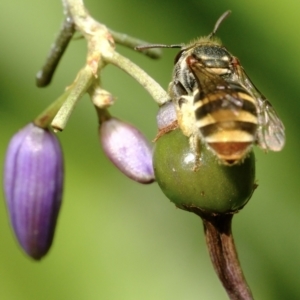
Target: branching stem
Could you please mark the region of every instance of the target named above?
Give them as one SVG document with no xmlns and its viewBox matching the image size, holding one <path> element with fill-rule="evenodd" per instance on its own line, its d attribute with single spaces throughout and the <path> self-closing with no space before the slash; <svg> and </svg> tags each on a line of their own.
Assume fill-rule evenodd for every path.
<svg viewBox="0 0 300 300">
<path fill-rule="evenodd" d="M 61 107 L 51 124 L 55 131 L 62 131 L 65 127 L 68 120 L 78 100 L 83 96 L 85 92 L 89 92 L 95 105 L 105 109 L 113 103 L 113 97 L 107 92 L 102 89 L 100 85 L 100 73 L 107 63 L 112 63 L 128 73 L 147 90 L 157 103 L 160 105 L 169 100 L 166 92 L 159 84 L 144 71 L 128 59 L 122 56 L 115 51 L 115 42 L 111 33 L 106 26 L 96 21 L 89 13 L 85 7 L 82 0 L 62 0 L 64 8 L 65 19 L 71 29 L 71 33 L 67 37 L 63 35 L 63 31 L 69 29 L 63 26 L 63 29 L 59 36 L 65 42 L 65 46 L 58 47 L 59 51 L 55 51 L 60 55 L 53 56 L 53 51 L 51 51 L 45 66 L 39 73 L 37 84 L 40 86 L 44 86 L 50 82 L 56 66 L 69 40 L 73 34 L 74 28 L 86 39 L 88 48 L 87 54 L 86 65 L 78 74 L 75 80 L 70 87 L 70 93 L 65 102 Z M 117 40 L 130 47 L 134 47 L 139 43 L 145 42 L 124 35 L 113 32 Z M 158 54 L 154 51 L 147 53 L 153 56 Z"/>
</svg>

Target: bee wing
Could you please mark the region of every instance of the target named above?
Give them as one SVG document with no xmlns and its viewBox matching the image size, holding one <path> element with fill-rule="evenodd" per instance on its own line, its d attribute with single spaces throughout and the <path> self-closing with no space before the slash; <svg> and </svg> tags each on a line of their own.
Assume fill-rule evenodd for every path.
<svg viewBox="0 0 300 300">
<path fill-rule="evenodd" d="M 258 115 L 258 124 L 256 140 L 258 145 L 264 150 L 279 151 L 282 149 L 285 143 L 285 129 L 283 124 L 270 103 L 260 92 L 255 86 L 245 72 L 241 65 L 237 63 L 236 68 L 237 80 L 245 86 L 248 91 L 250 91 L 257 101 L 257 105 L 258 109 L 257 113 Z"/>
<path fill-rule="evenodd" d="M 283 124 L 277 115 L 275 111 L 267 99 L 263 98 L 257 98 L 259 110 L 258 115 L 258 121 L 259 125 L 257 131 L 257 140 L 258 144 L 262 149 L 276 151 L 280 151 L 283 147 L 285 143 L 285 129 Z"/>
<path fill-rule="evenodd" d="M 224 109 L 231 110 L 231 112 L 237 115 L 241 112 L 244 104 L 244 100 L 238 96 L 238 91 L 244 91 L 247 89 L 237 82 L 232 81 L 228 82 L 219 75 L 210 72 L 205 68 L 199 64 L 194 63 L 189 65 L 190 69 L 193 73 L 197 84 L 197 88 L 198 88 L 194 94 L 194 103 L 196 103 L 195 108 L 202 106 L 203 102 L 199 105 L 199 99 L 204 99 L 205 97 L 204 103 L 209 104 L 210 109 L 214 109 L 214 105 L 220 106 Z M 222 100 L 222 103 L 215 100 Z"/>
</svg>

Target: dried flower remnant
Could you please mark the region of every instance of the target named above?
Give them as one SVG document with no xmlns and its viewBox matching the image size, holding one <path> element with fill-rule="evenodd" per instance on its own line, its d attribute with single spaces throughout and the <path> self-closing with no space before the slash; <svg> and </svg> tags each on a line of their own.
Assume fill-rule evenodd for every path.
<svg viewBox="0 0 300 300">
<path fill-rule="evenodd" d="M 104 152 L 115 166 L 128 177 L 138 182 L 146 184 L 154 181 L 154 175 L 152 163 L 152 148 L 141 132 L 131 125 L 114 118 L 109 118 L 102 122 L 99 128 L 99 133 Z"/>
<path fill-rule="evenodd" d="M 34 259 L 39 260 L 47 253 L 52 243 L 57 219 L 61 204 L 63 185 L 63 158 L 60 145 L 55 135 L 46 129 L 38 127 L 30 123 L 13 136 L 8 147 L 5 163 L 4 174 L 4 188 L 7 206 L 12 226 L 18 241 L 25 252 Z"/>
</svg>

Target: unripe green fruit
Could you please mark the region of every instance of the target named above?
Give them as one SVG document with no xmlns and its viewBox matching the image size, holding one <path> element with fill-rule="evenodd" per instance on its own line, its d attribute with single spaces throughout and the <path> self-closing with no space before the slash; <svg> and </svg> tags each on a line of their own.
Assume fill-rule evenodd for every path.
<svg viewBox="0 0 300 300">
<path fill-rule="evenodd" d="M 252 151 L 239 165 L 227 166 L 220 163 L 212 152 L 203 145 L 201 147 L 200 160 L 197 162 L 199 167 L 195 168 L 195 156 L 189 145 L 189 141 L 187 137 L 183 135 L 179 128 L 160 137 L 157 141 L 155 146 L 153 160 L 155 176 L 160 187 L 166 196 L 177 206 L 182 209 L 197 208 L 204 212 L 220 214 L 234 212 L 242 208 L 247 202 L 251 196 L 255 187 L 255 158 Z"/>
</svg>

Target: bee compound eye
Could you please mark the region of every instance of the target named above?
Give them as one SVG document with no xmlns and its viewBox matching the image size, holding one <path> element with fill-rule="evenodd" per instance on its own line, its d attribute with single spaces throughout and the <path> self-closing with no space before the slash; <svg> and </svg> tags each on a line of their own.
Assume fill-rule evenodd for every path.
<svg viewBox="0 0 300 300">
<path fill-rule="evenodd" d="M 174 103 L 172 101 L 168 101 L 168 102 L 164 104 L 160 107 L 156 117 L 157 119 L 157 125 L 159 130 L 160 130 L 170 125 L 175 121 L 177 120 L 176 112 Z"/>
</svg>

